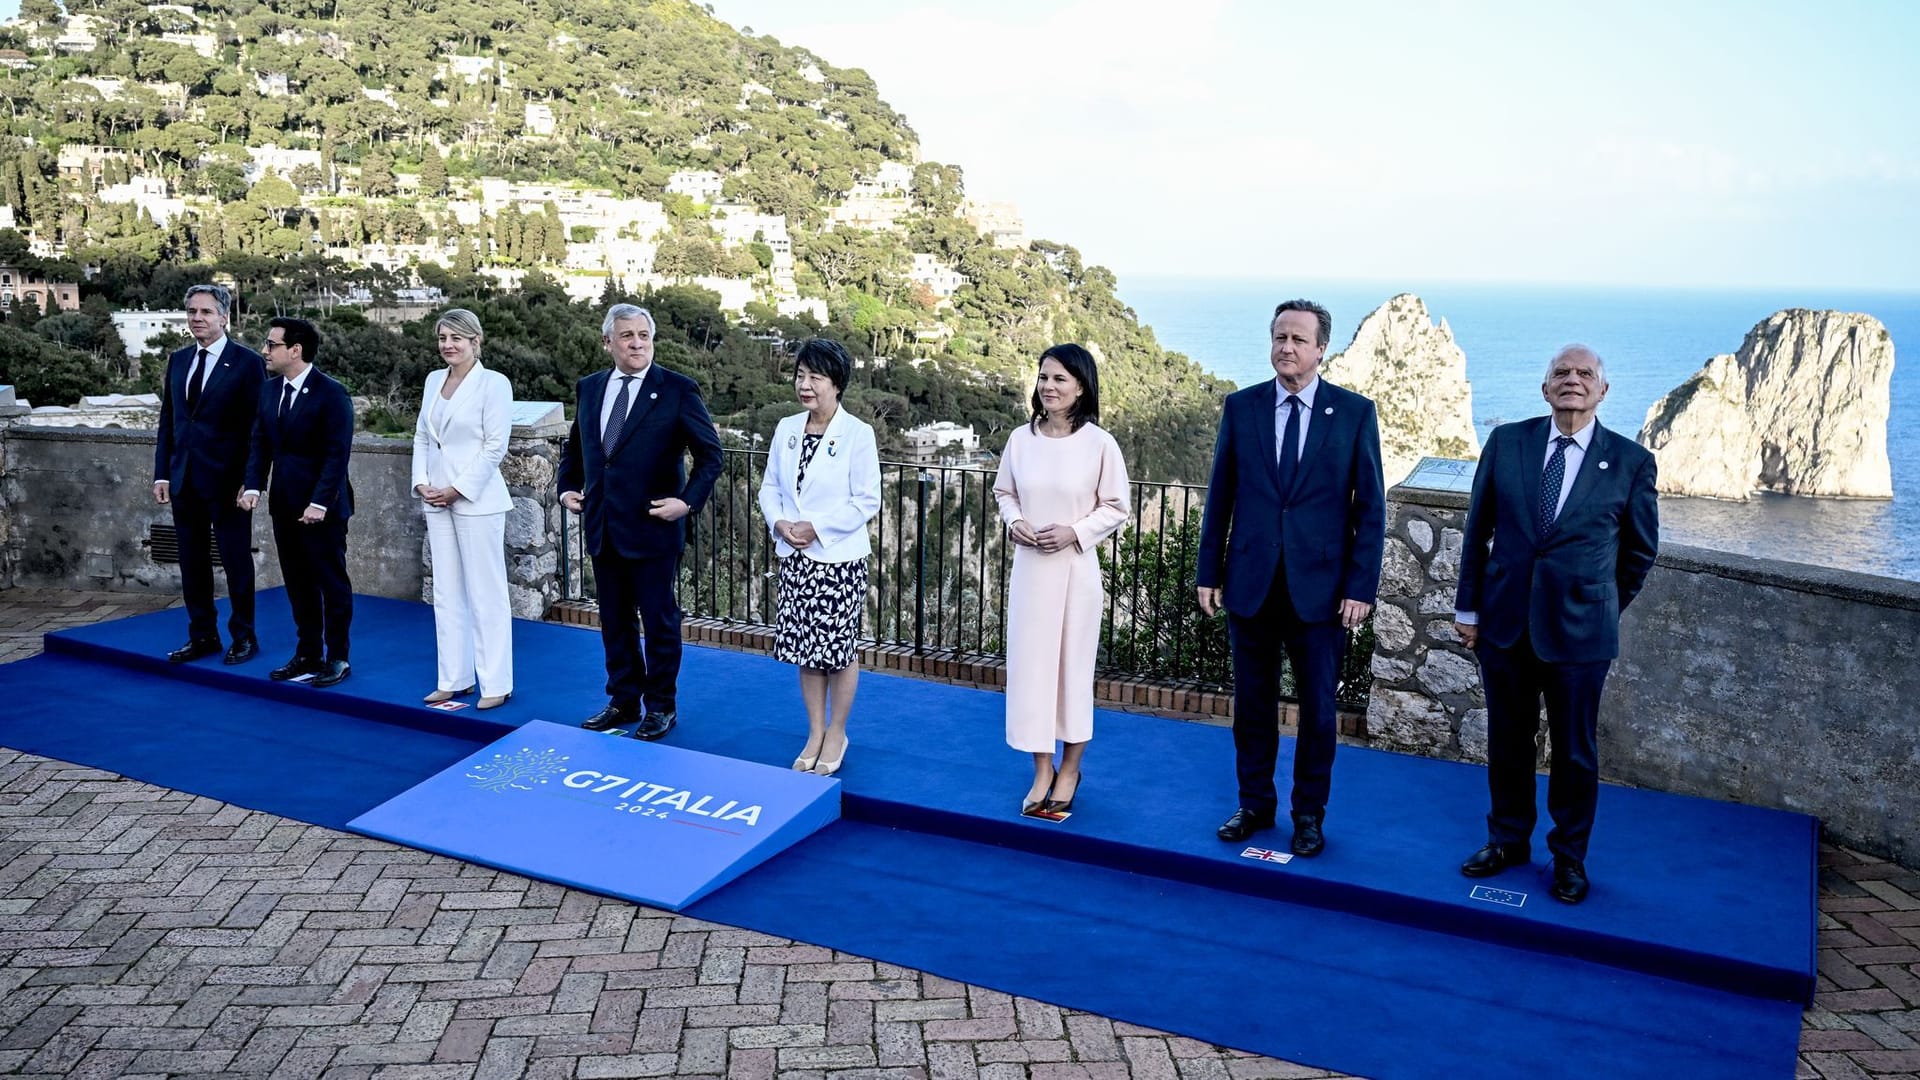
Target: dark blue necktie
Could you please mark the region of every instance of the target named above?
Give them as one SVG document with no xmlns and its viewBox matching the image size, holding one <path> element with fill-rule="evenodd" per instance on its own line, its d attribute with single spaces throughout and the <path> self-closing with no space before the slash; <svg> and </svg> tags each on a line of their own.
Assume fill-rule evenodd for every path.
<svg viewBox="0 0 1920 1080">
<path fill-rule="evenodd" d="M 1299 459 L 1300 410 L 1304 405 L 1296 395 L 1289 394 L 1285 400 L 1288 411 L 1288 417 L 1284 426 L 1279 451 L 1279 490 L 1283 496 L 1289 492 Z"/>
<path fill-rule="evenodd" d="M 283 424 L 292 406 L 295 393 L 294 385 L 290 382 L 285 384 L 277 419 Z"/>
<path fill-rule="evenodd" d="M 204 367 L 207 365 L 208 349 L 202 348 L 197 351 L 196 357 L 189 370 L 185 387 L 185 399 L 187 408 L 190 413 L 196 408 L 200 393 Z"/>
<path fill-rule="evenodd" d="M 1566 467 L 1565 452 L 1576 440 L 1570 436 L 1562 435 L 1556 437 L 1553 451 L 1543 471 L 1541 482 L 1539 510 L 1540 530 L 1543 535 L 1550 531 L 1557 515 L 1558 505 Z"/>
<path fill-rule="evenodd" d="M 607 457 L 611 457 L 618 442 L 630 405 L 629 389 L 634 376 L 621 375 L 621 384 L 602 434 L 603 452 Z"/>
</svg>

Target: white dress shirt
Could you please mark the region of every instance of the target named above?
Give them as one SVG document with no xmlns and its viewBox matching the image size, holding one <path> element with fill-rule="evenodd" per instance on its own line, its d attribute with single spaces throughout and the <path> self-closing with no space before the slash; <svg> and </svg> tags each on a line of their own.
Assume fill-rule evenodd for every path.
<svg viewBox="0 0 1920 1080">
<path fill-rule="evenodd" d="M 603 437 L 617 400 L 622 378 L 629 375 L 616 366 L 612 371 L 612 376 L 606 385 L 599 417 L 600 423 L 599 431 Z M 632 414 L 652 367 L 651 363 L 638 374 L 631 375 L 632 381 L 627 385 L 629 398 L 628 415 Z"/>
<path fill-rule="evenodd" d="M 308 363 L 298 375 L 287 380 L 274 404 L 275 416 L 277 420 L 282 401 L 288 401 L 286 411 L 289 416 L 298 406 L 298 402 L 304 391 L 304 384 L 308 376 L 314 369 L 314 365 Z M 310 503 L 309 506 L 325 512 L 328 508 L 317 503 Z M 248 489 L 245 494 L 258 496 L 262 493 L 256 489 Z M 292 389 L 292 396 L 290 401 L 286 398 L 289 385 Z"/>
<path fill-rule="evenodd" d="M 227 336 L 223 333 L 214 343 L 203 347 L 192 341 L 191 346 L 195 351 L 193 358 L 189 360 L 189 371 L 195 370 L 190 366 L 198 360 L 198 351 L 204 347 L 207 354 L 204 362 L 200 363 L 196 373 L 198 384 L 194 389 L 196 395 L 204 392 L 211 373 L 216 366 L 228 342 Z"/>
<path fill-rule="evenodd" d="M 1286 398 L 1291 394 L 1301 401 L 1295 461 L 1303 461 L 1308 430 L 1312 417 L 1314 400 L 1320 380 L 1317 375 L 1297 393 L 1291 392 L 1276 377 L 1275 384 L 1277 394 L 1274 421 L 1276 452 L 1276 462 L 1284 451 L 1281 446 L 1287 423 L 1289 409 Z"/>
</svg>

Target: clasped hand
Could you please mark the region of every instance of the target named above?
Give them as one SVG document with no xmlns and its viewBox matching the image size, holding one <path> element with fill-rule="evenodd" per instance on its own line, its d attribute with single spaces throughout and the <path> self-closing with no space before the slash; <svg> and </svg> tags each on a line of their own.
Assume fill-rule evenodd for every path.
<svg viewBox="0 0 1920 1080">
<path fill-rule="evenodd" d="M 447 508 L 462 498 L 462 493 L 452 486 L 438 487 L 423 484 L 417 486 L 416 490 L 427 505 L 438 508 Z"/>
<path fill-rule="evenodd" d="M 1071 526 L 1062 524 L 1050 524 L 1036 530 L 1022 518 L 1014 522 L 1009 528 L 1009 534 L 1015 543 L 1049 553 L 1079 548 L 1078 535 Z"/>
<path fill-rule="evenodd" d="M 805 549 L 818 539 L 818 533 L 808 521 L 791 522 L 783 519 L 775 523 L 775 532 L 791 546 L 797 549 Z"/>
</svg>

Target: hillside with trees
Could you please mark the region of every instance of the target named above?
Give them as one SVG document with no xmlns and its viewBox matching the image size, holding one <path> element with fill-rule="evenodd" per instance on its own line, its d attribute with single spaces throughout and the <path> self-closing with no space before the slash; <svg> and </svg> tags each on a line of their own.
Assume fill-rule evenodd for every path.
<svg viewBox="0 0 1920 1080">
<path fill-rule="evenodd" d="M 607 301 L 631 297 L 653 305 L 662 322 L 662 360 L 701 379 L 722 424 L 751 435 L 793 406 L 776 342 L 819 331 L 843 339 L 863 362 L 849 401 L 896 443 L 901 430 L 938 419 L 973 424 L 993 449 L 1022 418 L 1035 357 L 1055 341 L 1082 340 L 1101 356 L 1106 417 L 1141 478 L 1203 480 L 1223 383 L 1158 344 L 1117 295 L 1114 276 L 1064 244 L 1013 236 L 969 201 L 959 165 L 919 161 L 916 135 L 863 71 L 837 67 L 812 50 L 732 28 L 686 0 L 415 0 L 209 0 L 191 5 L 112 0 L 22 0 L 20 18 L 0 28 L 0 241 L 27 270 L 82 283 L 82 313 L 8 312 L 0 379 L 28 385 L 42 365 L 61 372 L 47 392 L 66 392 L 84 360 L 99 391 L 151 383 L 154 357 L 136 374 L 99 325 L 114 307 L 176 308 L 185 283 L 212 277 L 237 287 L 242 337 L 279 312 L 316 316 L 329 336 L 330 364 L 394 426 L 405 425 L 433 356 L 430 323 L 379 326 L 365 314 L 419 288 L 480 311 L 488 331 L 487 360 L 513 377 L 520 397 L 570 400 L 573 380 L 603 363 L 597 320 Z"/>
</svg>

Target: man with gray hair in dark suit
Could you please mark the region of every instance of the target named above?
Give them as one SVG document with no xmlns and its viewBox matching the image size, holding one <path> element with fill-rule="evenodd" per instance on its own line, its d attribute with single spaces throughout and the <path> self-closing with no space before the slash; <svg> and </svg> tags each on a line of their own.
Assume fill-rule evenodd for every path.
<svg viewBox="0 0 1920 1080">
<path fill-rule="evenodd" d="M 189 620 L 189 641 L 168 655 L 170 662 L 185 663 L 222 652 L 214 598 L 213 553 L 217 549 L 226 575 L 231 607 L 228 625 L 231 642 L 223 661 L 233 665 L 253 658 L 258 650 L 254 624 L 255 571 L 252 559 L 251 512 L 238 506 L 265 368 L 261 355 L 227 337 L 232 299 L 228 289 L 216 284 L 196 284 L 187 291 L 185 301 L 191 343 L 171 354 L 160 390 L 161 405 L 156 444 L 153 491 L 156 503 L 170 506 L 176 535 L 182 589 Z"/>
<path fill-rule="evenodd" d="M 628 730 L 633 737 L 652 741 L 665 735 L 677 722 L 677 682 L 681 653 L 681 614 L 674 588 L 685 539 L 685 519 L 707 502 L 722 469 L 722 444 L 694 380 L 654 363 L 656 329 L 652 314 L 633 304 L 615 304 L 603 320 L 603 343 L 613 366 L 587 376 L 578 383 L 576 412 L 559 467 L 560 503 L 580 516 L 584 547 L 593 560 L 606 663 L 608 706 L 581 724 L 591 731 Z M 644 655 L 639 629 L 645 624 Z"/>
</svg>

